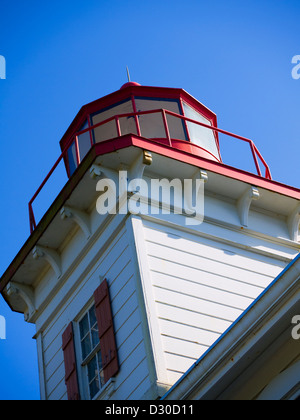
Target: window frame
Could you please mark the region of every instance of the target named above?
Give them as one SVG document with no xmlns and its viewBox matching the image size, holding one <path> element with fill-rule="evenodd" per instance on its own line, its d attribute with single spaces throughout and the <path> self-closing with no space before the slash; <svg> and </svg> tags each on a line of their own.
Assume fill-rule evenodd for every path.
<svg viewBox="0 0 300 420">
<path fill-rule="evenodd" d="M 94 348 L 83 358 L 82 348 L 81 344 L 82 340 L 81 338 L 80 323 L 83 319 L 95 305 L 93 297 L 84 307 L 78 316 L 75 322 L 75 335 L 75 345 L 76 361 L 80 394 L 85 400 L 92 400 L 96 399 L 103 390 L 105 386 L 103 376 L 101 381 L 100 372 L 98 375 L 99 381 L 101 384 L 101 386 L 97 392 L 92 397 L 90 390 L 90 385 L 88 373 L 88 365 L 96 355 L 96 354 L 101 353 L 101 344 L 100 339 Z M 89 321 L 89 333 L 91 333 L 91 327 Z M 103 366 L 101 370 L 103 373 Z"/>
</svg>

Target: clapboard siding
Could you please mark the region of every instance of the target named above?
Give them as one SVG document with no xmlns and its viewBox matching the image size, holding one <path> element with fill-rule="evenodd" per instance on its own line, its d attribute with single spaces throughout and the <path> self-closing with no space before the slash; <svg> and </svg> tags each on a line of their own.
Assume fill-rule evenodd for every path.
<svg viewBox="0 0 300 420">
<path fill-rule="evenodd" d="M 66 294 L 66 290 L 72 286 L 76 280 L 75 276 L 79 275 L 80 268 L 84 269 L 86 262 L 82 261 L 64 285 L 64 293 L 59 291 L 51 303 L 51 308 L 46 308 L 47 313 L 51 311 L 55 314 L 47 324 L 42 333 L 42 346 L 44 365 L 45 386 L 46 398 L 50 400 L 62 400 L 67 399 L 66 389 L 64 377 L 65 373 L 62 348 L 62 333 L 69 321 L 77 321 L 84 312 L 83 309 L 93 302 L 93 292 L 100 283 L 100 279 L 107 278 L 109 285 L 116 336 L 116 341 L 120 366 L 120 370 L 116 380 L 114 398 L 127 399 L 133 395 L 141 397 L 146 391 L 145 387 L 150 386 L 148 365 L 146 361 L 146 352 L 143 340 L 143 334 L 139 304 L 136 292 L 136 286 L 135 269 L 131 251 L 126 233 L 126 228 L 124 227 L 87 273 L 83 276 L 77 287 L 65 302 L 61 302 L 60 297 Z M 77 355 L 80 350 L 77 345 Z M 95 243 L 95 249 L 99 245 Z"/>
<path fill-rule="evenodd" d="M 230 326 L 233 320 L 225 320 L 219 317 L 213 316 L 208 315 L 200 312 L 202 308 L 198 306 L 195 311 L 188 307 L 184 308 L 171 305 L 167 303 L 163 303 L 157 302 L 157 312 L 160 319 L 171 320 L 171 321 L 193 326 L 194 327 L 198 327 L 199 325 L 203 325 L 207 331 L 212 331 L 217 333 L 221 333 Z"/>
<path fill-rule="evenodd" d="M 174 383 L 220 336 L 270 283 L 286 264 L 275 258 L 251 250 L 247 250 L 232 244 L 226 244 L 190 233 L 164 225 L 143 220 L 144 249 L 152 290 L 152 296 L 164 355 L 165 365 L 170 383 Z"/>
<path fill-rule="evenodd" d="M 153 274 L 159 276 L 172 276 L 175 280 L 176 278 L 190 282 L 194 282 L 194 277 L 198 278 L 197 283 L 207 287 L 226 292 L 231 293 L 249 298 L 255 298 L 264 288 L 260 285 L 251 284 L 247 283 L 244 275 L 242 279 L 235 279 L 226 277 L 221 269 L 219 274 L 210 272 L 206 270 L 206 266 L 201 268 L 200 261 L 195 261 L 199 267 L 191 267 L 177 261 L 164 260 L 163 272 L 159 271 L 161 264 L 156 260 L 161 258 L 159 257 L 149 255 L 149 261 Z M 262 278 L 260 284 L 265 282 L 266 278 Z M 258 283 L 258 280 L 255 276 L 254 281 Z M 217 266 L 212 268 L 216 270 Z"/>
</svg>

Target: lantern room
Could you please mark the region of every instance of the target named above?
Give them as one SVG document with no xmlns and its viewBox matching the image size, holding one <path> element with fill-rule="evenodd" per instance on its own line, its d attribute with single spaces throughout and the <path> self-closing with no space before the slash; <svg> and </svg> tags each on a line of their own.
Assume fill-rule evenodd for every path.
<svg viewBox="0 0 300 420">
<path fill-rule="evenodd" d="M 94 144 L 106 142 L 112 139 L 126 135 L 131 134 L 177 149 L 217 162 L 221 162 L 218 134 L 212 127 L 217 127 L 217 119 L 214 113 L 182 89 L 154 87 L 146 87 L 134 82 L 128 82 L 122 86 L 120 90 L 84 106 L 79 112 L 61 141 L 61 147 L 63 151 L 67 150 L 65 157 L 65 164 L 69 176 L 71 176 Z"/>
</svg>

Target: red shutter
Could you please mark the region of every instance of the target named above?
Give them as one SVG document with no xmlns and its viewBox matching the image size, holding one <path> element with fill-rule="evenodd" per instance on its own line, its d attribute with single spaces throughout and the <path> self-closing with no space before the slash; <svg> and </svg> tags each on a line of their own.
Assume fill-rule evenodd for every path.
<svg viewBox="0 0 300 420">
<path fill-rule="evenodd" d="M 97 321 L 98 323 L 101 353 L 103 366 L 104 379 L 105 383 L 118 372 L 119 368 L 115 338 L 111 306 L 107 280 L 105 279 L 96 290 L 94 293 L 95 305 Z"/>
<path fill-rule="evenodd" d="M 77 375 L 75 350 L 74 341 L 73 326 L 71 322 L 66 329 L 62 335 L 62 348 L 64 356 L 65 372 L 65 381 L 67 388 L 68 400 L 79 400 L 79 391 Z"/>
</svg>

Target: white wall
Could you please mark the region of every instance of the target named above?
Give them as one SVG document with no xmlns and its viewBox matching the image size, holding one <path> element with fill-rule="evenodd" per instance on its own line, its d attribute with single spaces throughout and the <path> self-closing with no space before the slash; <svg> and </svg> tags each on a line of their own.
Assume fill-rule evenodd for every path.
<svg viewBox="0 0 300 420">
<path fill-rule="evenodd" d="M 50 400 L 56 400 L 67 399 L 64 367 L 61 335 L 70 321 L 79 319 L 93 299 L 93 292 L 99 285 L 101 279 L 106 278 L 109 283 L 120 367 L 116 380 L 113 398 L 118 399 L 140 399 L 150 389 L 154 379 L 154 374 L 149 367 L 149 359 L 151 362 L 151 353 L 144 343 L 147 332 L 143 319 L 142 308 L 137 283 L 136 265 L 134 260 L 135 256 L 129 240 L 131 234 L 123 223 L 123 228 L 110 238 L 111 243 L 105 244 L 104 234 L 99 237 L 82 260 L 78 261 L 66 279 L 61 278 L 61 286 L 37 320 L 39 360 L 44 362 L 41 369 L 42 393 L 43 397 Z M 46 293 L 48 279 L 39 286 L 40 292 Z M 80 232 L 78 237 L 72 239 L 80 241 Z M 83 383 L 82 377 L 80 383 L 82 391 Z"/>
<path fill-rule="evenodd" d="M 204 353 L 285 267 L 286 263 L 279 254 L 285 253 L 281 248 L 276 255 L 274 244 L 270 244 L 268 253 L 253 246 L 247 250 L 235 240 L 220 243 L 212 233 L 210 240 L 203 232 L 208 228 L 202 225 L 202 231 L 194 232 L 167 222 L 134 218 L 134 229 L 138 247 L 139 261 L 148 314 L 153 343 L 155 347 L 156 361 L 160 366 L 162 378 L 173 384 Z M 241 243 L 246 239 L 240 234 Z"/>
</svg>

